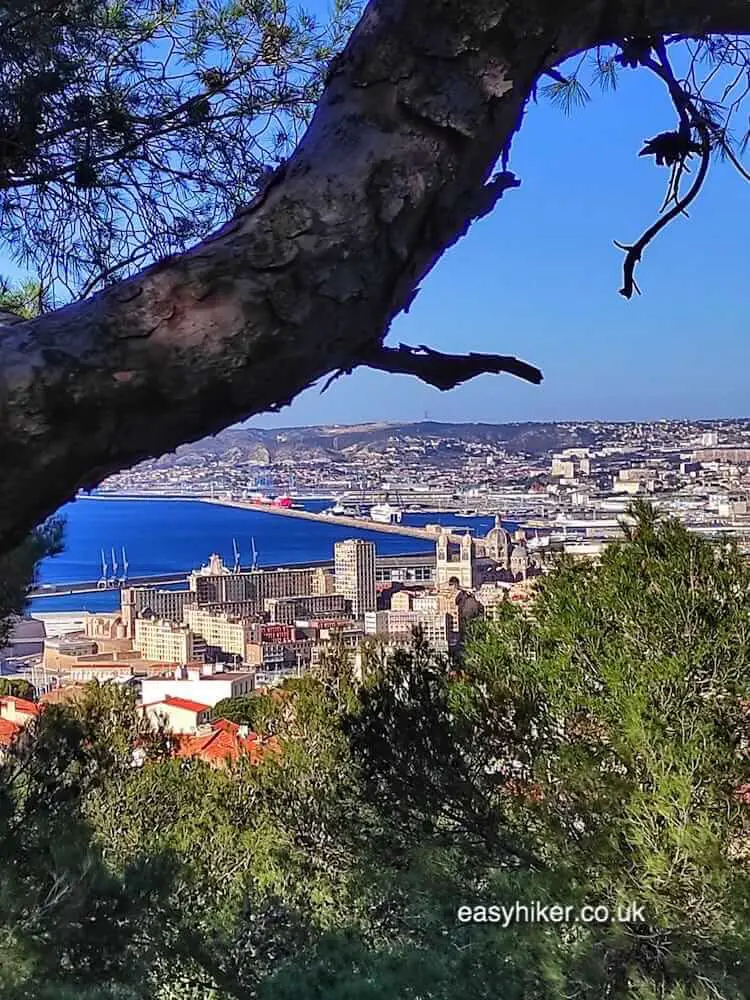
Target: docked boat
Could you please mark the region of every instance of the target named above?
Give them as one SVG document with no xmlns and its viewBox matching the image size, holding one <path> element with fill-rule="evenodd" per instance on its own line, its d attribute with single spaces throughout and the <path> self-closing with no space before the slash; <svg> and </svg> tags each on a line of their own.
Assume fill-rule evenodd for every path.
<svg viewBox="0 0 750 1000">
<path fill-rule="evenodd" d="M 333 506 L 323 511 L 323 515 L 341 517 L 343 516 L 357 518 L 361 516 L 361 513 L 358 507 L 343 504 L 339 499 Z"/>
<path fill-rule="evenodd" d="M 370 509 L 370 518 L 378 523 L 393 524 L 402 522 L 402 511 L 398 508 L 392 506 L 388 503 L 373 505 Z"/>
<path fill-rule="evenodd" d="M 254 504 L 274 507 L 286 509 L 291 509 L 293 506 L 293 500 L 288 496 L 271 497 L 261 494 L 252 494 L 248 499 Z"/>
</svg>

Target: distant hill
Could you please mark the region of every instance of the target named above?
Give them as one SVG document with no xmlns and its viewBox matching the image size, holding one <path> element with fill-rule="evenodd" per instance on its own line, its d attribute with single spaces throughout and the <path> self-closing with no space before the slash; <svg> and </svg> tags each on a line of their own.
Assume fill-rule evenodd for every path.
<svg viewBox="0 0 750 1000">
<path fill-rule="evenodd" d="M 510 453 L 537 455 L 572 447 L 594 446 L 605 435 L 604 426 L 573 423 L 453 423 L 424 421 L 413 423 L 378 423 L 300 427 L 277 429 L 231 428 L 197 442 L 181 446 L 174 453 L 148 463 L 154 466 L 193 465 L 210 456 L 238 463 L 249 462 L 268 463 L 315 457 L 346 460 L 360 452 L 376 454 L 390 447 L 424 445 L 433 448 L 440 443 L 490 443 L 504 448 Z"/>
</svg>

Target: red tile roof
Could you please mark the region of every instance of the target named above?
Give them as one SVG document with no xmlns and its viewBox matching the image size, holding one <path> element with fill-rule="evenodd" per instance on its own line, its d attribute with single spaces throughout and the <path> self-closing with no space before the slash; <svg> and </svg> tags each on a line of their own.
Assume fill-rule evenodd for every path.
<svg viewBox="0 0 750 1000">
<path fill-rule="evenodd" d="M 0 718 L 0 747 L 8 747 L 23 728 L 23 727 L 4 718 Z"/>
<path fill-rule="evenodd" d="M 213 729 L 224 731 L 235 734 L 238 734 L 241 728 L 240 724 L 233 721 L 222 718 L 221 719 L 213 720 L 211 724 Z M 258 740 L 258 734 L 248 728 L 248 730 L 244 738 L 253 741 Z"/>
<path fill-rule="evenodd" d="M 251 733 L 246 737 L 240 737 L 237 731 L 231 727 L 237 725 L 222 719 L 217 721 L 207 733 L 179 738 L 177 744 L 176 755 L 180 757 L 196 757 L 208 763 L 218 765 L 231 761 L 236 762 L 241 755 L 247 755 L 253 763 L 258 763 L 265 751 L 277 752 L 280 748 L 275 736 L 261 742 L 256 733 Z"/>
<path fill-rule="evenodd" d="M 12 704 L 16 711 L 23 712 L 35 716 L 39 714 L 40 709 L 37 704 L 29 700 L 13 696 L 0 696 L 0 704 Z"/>
<path fill-rule="evenodd" d="M 160 705 L 165 705 L 199 713 L 210 711 L 211 706 L 183 698 L 168 695 L 158 701 L 149 703 L 141 707 L 154 707 Z"/>
</svg>

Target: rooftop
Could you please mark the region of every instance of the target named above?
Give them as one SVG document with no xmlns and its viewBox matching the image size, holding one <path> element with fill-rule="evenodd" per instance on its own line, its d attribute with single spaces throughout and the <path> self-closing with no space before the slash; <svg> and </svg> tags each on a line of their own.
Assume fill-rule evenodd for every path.
<svg viewBox="0 0 750 1000">
<path fill-rule="evenodd" d="M 39 714 L 40 708 L 36 703 L 25 699 L 13 696 L 0 696 L 0 705 L 9 705 L 14 707 L 15 711 L 21 712 L 35 716 Z"/>
<path fill-rule="evenodd" d="M 22 729 L 23 727 L 4 718 L 0 718 L 0 747 L 8 747 Z"/>
<path fill-rule="evenodd" d="M 168 695 L 157 701 L 144 704 L 143 708 L 153 707 L 161 705 L 202 713 L 210 710 L 211 706 L 188 699 Z"/>
</svg>

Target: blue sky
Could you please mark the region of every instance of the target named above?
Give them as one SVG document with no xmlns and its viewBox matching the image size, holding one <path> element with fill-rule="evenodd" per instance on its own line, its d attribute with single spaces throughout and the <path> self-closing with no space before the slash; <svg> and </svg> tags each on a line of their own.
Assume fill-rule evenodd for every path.
<svg viewBox="0 0 750 1000">
<path fill-rule="evenodd" d="M 466 237 L 443 257 L 426 281 L 409 314 L 396 319 L 388 341 L 426 344 L 447 351 L 470 350 L 514 354 L 541 366 L 546 379 L 538 388 L 504 376 L 485 376 L 443 394 L 412 379 L 361 370 L 337 381 L 322 397 L 317 387 L 307 391 L 278 415 L 253 418 L 252 425 L 271 426 L 378 419 L 434 419 L 501 422 L 521 420 L 707 418 L 750 415 L 750 359 L 747 232 L 750 221 L 750 188 L 726 165 L 716 162 L 689 219 L 677 219 L 648 250 L 637 274 L 643 295 L 626 302 L 620 295 L 622 257 L 612 240 L 634 241 L 655 216 L 665 192 L 666 172 L 637 154 L 644 139 L 673 127 L 674 113 L 659 83 L 642 71 L 622 73 L 614 95 L 590 86 L 592 102 L 568 116 L 544 100 L 530 109 L 512 150 L 511 167 L 523 181 L 519 190 L 508 192 L 491 216 L 475 225 Z"/>
</svg>

